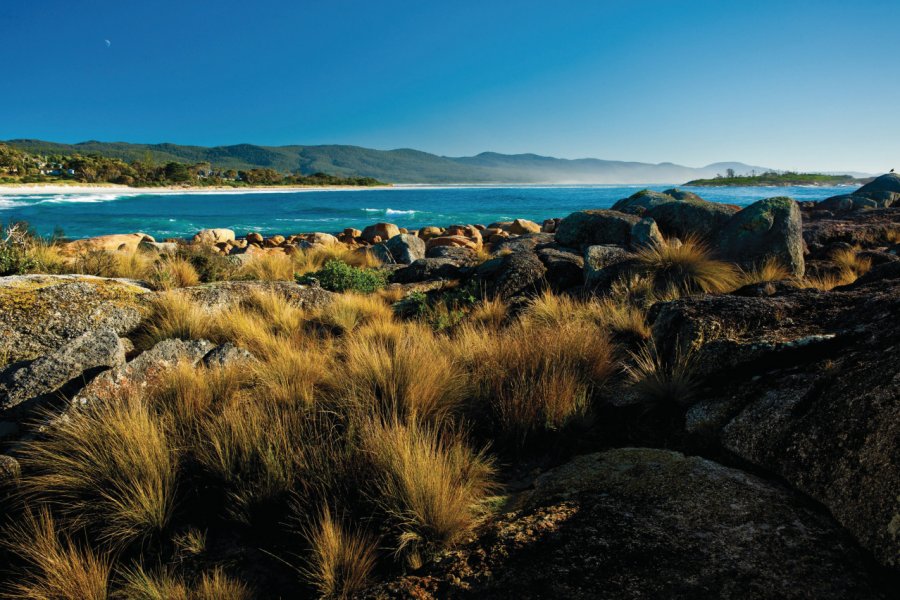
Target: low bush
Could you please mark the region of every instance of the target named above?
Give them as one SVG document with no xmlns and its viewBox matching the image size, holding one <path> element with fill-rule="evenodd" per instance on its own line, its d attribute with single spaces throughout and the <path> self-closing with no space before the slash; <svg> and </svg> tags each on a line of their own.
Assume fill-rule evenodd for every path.
<svg viewBox="0 0 900 600">
<path fill-rule="evenodd" d="M 303 284 L 317 283 L 324 289 L 335 292 L 341 292 L 350 291 L 365 294 L 372 293 L 384 287 L 387 282 L 388 275 L 384 272 L 373 269 L 365 269 L 351 266 L 339 260 L 330 259 L 317 271 L 304 275 L 298 275 L 297 282 Z"/>
</svg>

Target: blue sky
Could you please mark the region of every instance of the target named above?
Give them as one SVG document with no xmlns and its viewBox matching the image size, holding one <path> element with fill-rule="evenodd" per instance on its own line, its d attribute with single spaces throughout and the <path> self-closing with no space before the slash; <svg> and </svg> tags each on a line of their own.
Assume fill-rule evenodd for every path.
<svg viewBox="0 0 900 600">
<path fill-rule="evenodd" d="M 779 168 L 878 171 L 900 168 L 900 35 L 900 2 L 694 1 L 455 0 L 439 2 L 388 0 L 310 2 L 165 0 L 134 2 L 129 0 L 42 1 L 0 3 L 0 32 L 5 58 L 0 78 L 0 139 L 27 137 L 73 142 L 91 139 L 212 145 L 247 142 L 270 145 L 344 143 L 384 149 L 407 147 L 453 156 L 490 151 L 678 163 L 697 166 L 726 159 Z"/>
</svg>

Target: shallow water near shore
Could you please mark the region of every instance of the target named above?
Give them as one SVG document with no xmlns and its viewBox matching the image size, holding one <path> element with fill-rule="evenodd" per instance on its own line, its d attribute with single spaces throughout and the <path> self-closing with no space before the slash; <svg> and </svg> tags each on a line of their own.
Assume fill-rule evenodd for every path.
<svg viewBox="0 0 900 600">
<path fill-rule="evenodd" d="M 349 190 L 222 192 L 157 193 L 143 192 L 28 194 L 0 192 L 0 223 L 27 221 L 41 235 L 49 236 L 59 227 L 71 239 L 107 234 L 141 231 L 157 238 L 187 237 L 204 228 L 231 228 L 241 235 L 251 230 L 265 235 L 320 231 L 335 232 L 347 227 L 362 228 L 375 222 L 388 221 L 411 229 L 429 225 L 472 224 L 524 218 L 540 222 L 546 218 L 562 217 L 581 209 L 608 208 L 616 201 L 644 188 L 662 191 L 673 185 L 634 186 L 496 186 L 462 187 L 397 186 L 392 188 Z M 789 187 L 681 188 L 694 192 L 711 201 L 744 205 L 772 196 L 789 196 L 797 200 L 818 200 L 848 192 L 854 188 L 842 187 Z"/>
</svg>

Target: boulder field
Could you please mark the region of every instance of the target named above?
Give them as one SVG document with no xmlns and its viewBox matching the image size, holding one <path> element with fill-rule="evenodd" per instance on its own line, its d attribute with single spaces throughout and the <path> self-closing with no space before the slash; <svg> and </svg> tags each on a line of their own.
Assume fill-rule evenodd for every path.
<svg viewBox="0 0 900 600">
<path fill-rule="evenodd" d="M 606 209 L 587 209 L 539 224 L 526 220 L 408 230 L 386 222 L 359 229 L 267 237 L 221 229 L 200 231 L 191 242 L 225 255 L 287 254 L 341 244 L 379 258 L 392 286 L 404 291 L 442 289 L 445 283 L 470 285 L 518 310 L 543 290 L 580 297 L 603 296 L 635 266 L 644 248 L 690 240 L 705 244 L 713 257 L 750 269 L 773 260 L 784 270 L 781 279 L 748 284 L 720 295 L 696 294 L 655 302 L 646 313 L 654 347 L 663 364 L 690 357 L 693 391 L 666 417 L 635 427 L 636 410 L 615 380 L 602 394 L 604 442 L 584 441 L 582 454 L 548 457 L 501 489 L 497 508 L 464 542 L 412 572 L 391 574 L 362 595 L 371 598 L 719 598 L 852 599 L 889 598 L 900 578 L 900 180 L 891 173 L 849 194 L 803 205 L 784 197 L 761 200 L 743 208 L 712 203 L 686 191 L 640 192 Z M 0 488 L 15 487 L 17 445 L 53 424 L 34 419 L 45 407 L 98 401 L 122 386 L 144 386 L 159 372 L 180 363 L 221 364 L 255 360 L 251 353 L 228 344 L 170 339 L 137 353 L 133 341 L 157 293 L 140 281 L 72 275 L 27 275 L 0 278 Z M 280 294 L 295 306 L 312 310 L 334 301 L 335 295 L 318 287 L 285 282 L 231 281 L 197 285 L 182 292 L 207 311 L 233 306 L 259 289 Z M 797 282 L 849 248 L 871 268 L 852 283 L 824 291 Z M 74 241 L 65 251 L 167 252 L 184 241 L 157 242 L 141 233 Z"/>
</svg>

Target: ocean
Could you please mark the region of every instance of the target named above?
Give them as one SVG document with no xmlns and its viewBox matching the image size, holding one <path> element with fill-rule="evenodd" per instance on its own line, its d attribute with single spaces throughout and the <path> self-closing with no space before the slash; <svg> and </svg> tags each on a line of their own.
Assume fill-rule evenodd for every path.
<svg viewBox="0 0 900 600">
<path fill-rule="evenodd" d="M 480 224 L 523 217 L 539 223 L 547 218 L 562 217 L 581 209 L 608 208 L 616 201 L 644 188 L 662 191 L 673 186 L 598 186 L 400 186 L 379 189 L 298 191 L 157 193 L 140 191 L 109 193 L 17 194 L 0 192 L 0 223 L 27 221 L 39 235 L 49 236 L 59 227 L 68 238 L 75 239 L 113 233 L 144 232 L 158 239 L 188 237 L 203 228 L 230 228 L 240 235 L 253 231 L 268 235 L 319 231 L 333 233 L 348 227 L 361 229 L 372 223 L 386 221 L 411 229 L 429 225 Z M 691 188 L 681 186 L 711 201 L 745 205 L 764 198 L 787 195 L 797 200 L 819 200 L 850 191 L 849 187 L 783 187 Z"/>
</svg>

